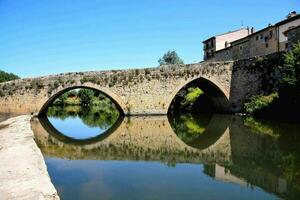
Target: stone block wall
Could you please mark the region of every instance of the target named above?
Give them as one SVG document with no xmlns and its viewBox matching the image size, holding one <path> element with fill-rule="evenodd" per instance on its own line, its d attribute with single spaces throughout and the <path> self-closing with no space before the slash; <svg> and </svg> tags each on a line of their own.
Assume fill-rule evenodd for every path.
<svg viewBox="0 0 300 200">
<path fill-rule="evenodd" d="M 205 62 L 196 64 L 165 66 L 153 68 L 122 70 L 100 71 L 73 73 L 69 73 L 26 79 L 12 81 L 0 84 L 0 113 L 14 113 L 18 114 L 43 112 L 52 101 L 61 94 L 68 90 L 80 87 L 92 88 L 100 91 L 108 95 L 120 108 L 125 114 L 140 115 L 167 114 L 170 105 L 176 94 L 185 86 L 189 83 L 200 78 L 212 84 L 221 92 L 223 100 L 219 100 L 220 96 L 216 97 L 215 102 L 222 104 L 223 101 L 229 102 L 226 108 L 222 105 L 216 105 L 226 111 L 237 112 L 241 112 L 243 108 L 243 104 L 251 95 L 263 93 L 261 85 L 263 80 L 262 74 L 270 72 L 264 70 L 263 66 L 259 68 L 252 67 L 258 60 L 247 60 L 232 62 Z M 202 88 L 205 92 L 206 88 Z"/>
<path fill-rule="evenodd" d="M 213 83 L 224 93 L 224 97 L 229 99 L 229 91 L 232 63 L 207 63 L 186 65 L 166 66 L 154 68 L 123 70 L 105 71 L 78 73 L 70 73 L 41 77 L 30 79 L 25 79 L 12 81 L 0 84 L 0 112 L 5 113 L 22 113 L 39 112 L 45 108 L 49 102 L 65 91 L 69 89 L 80 87 L 86 87 L 96 89 L 101 91 L 109 96 L 118 104 L 125 114 L 139 115 L 148 114 L 167 114 L 170 105 L 173 99 L 179 90 L 187 84 L 192 81 L 199 78 L 203 78 Z"/>
</svg>

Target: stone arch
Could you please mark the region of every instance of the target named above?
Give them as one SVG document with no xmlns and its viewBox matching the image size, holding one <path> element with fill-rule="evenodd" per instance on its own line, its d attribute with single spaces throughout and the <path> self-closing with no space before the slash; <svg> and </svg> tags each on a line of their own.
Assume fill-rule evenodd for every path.
<svg viewBox="0 0 300 200">
<path fill-rule="evenodd" d="M 195 81 L 200 80 L 209 84 L 212 90 L 212 88 L 213 88 L 221 94 L 222 98 L 218 99 L 216 99 L 216 105 L 217 103 L 220 107 L 224 107 L 224 111 L 230 111 L 229 103 L 229 99 L 230 95 L 229 89 L 225 88 L 221 83 L 214 78 L 212 77 L 200 76 L 202 77 L 191 78 L 193 79 L 187 79 L 186 81 L 182 81 L 175 89 L 170 96 L 167 101 L 167 106 L 168 112 L 172 103 L 172 102 L 176 96 L 180 91 L 182 89 L 189 84 Z M 224 103 L 225 101 L 225 105 Z"/>
<path fill-rule="evenodd" d="M 84 84 L 86 85 L 81 85 L 66 87 L 61 88 L 58 90 L 56 90 L 52 91 L 51 96 L 51 97 L 46 100 L 41 107 L 39 111 L 39 115 L 44 115 L 47 110 L 47 109 L 52 102 L 58 97 L 62 94 L 73 89 L 83 88 L 95 90 L 99 91 L 109 97 L 114 104 L 116 105 L 119 110 L 121 115 L 126 115 L 127 113 L 127 109 L 120 97 L 110 90 L 104 87 L 99 87 L 98 85 L 90 84 Z"/>
</svg>

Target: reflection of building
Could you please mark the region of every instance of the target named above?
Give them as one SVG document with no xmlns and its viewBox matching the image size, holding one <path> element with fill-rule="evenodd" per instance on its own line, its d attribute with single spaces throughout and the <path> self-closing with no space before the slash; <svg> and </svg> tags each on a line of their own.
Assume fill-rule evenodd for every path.
<svg viewBox="0 0 300 200">
<path fill-rule="evenodd" d="M 217 180 L 221 181 L 226 182 L 232 183 L 244 186 L 247 185 L 247 182 L 243 179 L 236 176 L 230 173 L 231 172 L 224 167 L 217 164 L 212 164 L 214 165 L 204 165 L 204 173 L 205 173 L 210 176 Z"/>
<path fill-rule="evenodd" d="M 245 168 L 241 167 L 235 164 L 226 168 L 217 164 L 213 164 L 211 165 L 204 165 L 204 169 L 203 172 L 216 180 L 236 184 L 243 186 L 254 185 L 264 189 L 275 193 L 281 195 L 279 196 L 284 196 L 287 192 L 288 182 L 284 179 L 270 174 L 263 169 L 255 170 L 257 169 Z"/>
<path fill-rule="evenodd" d="M 262 56 L 274 53 L 283 51 L 288 50 L 288 36 L 285 34 L 287 30 L 291 29 L 300 25 L 300 14 L 296 14 L 296 12 L 291 12 L 287 17 L 287 18 L 279 22 L 274 25 L 269 24 L 267 27 L 259 31 L 255 32 L 253 28 L 249 29 L 239 29 L 242 30 L 247 30 L 244 34 L 236 35 L 233 37 L 224 38 L 223 40 L 214 40 L 220 36 L 216 36 L 204 41 L 204 61 L 220 61 L 233 60 L 244 59 L 253 57 L 258 56 Z M 214 44 L 214 49 L 207 47 L 209 43 Z"/>
</svg>

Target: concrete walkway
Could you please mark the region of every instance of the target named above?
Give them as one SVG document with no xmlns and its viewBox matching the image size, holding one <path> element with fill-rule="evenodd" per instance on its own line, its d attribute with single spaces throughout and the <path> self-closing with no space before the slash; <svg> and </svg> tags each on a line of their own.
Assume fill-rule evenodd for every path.
<svg viewBox="0 0 300 200">
<path fill-rule="evenodd" d="M 39 199 L 48 199 L 55 200 L 59 199 L 56 191 L 50 180 L 44 160 L 40 150 L 37 146 L 34 140 L 34 135 L 31 129 L 29 114 L 8 119 L 0 124 L 0 200 L 17 199 L 28 199 L 32 200 Z"/>
</svg>

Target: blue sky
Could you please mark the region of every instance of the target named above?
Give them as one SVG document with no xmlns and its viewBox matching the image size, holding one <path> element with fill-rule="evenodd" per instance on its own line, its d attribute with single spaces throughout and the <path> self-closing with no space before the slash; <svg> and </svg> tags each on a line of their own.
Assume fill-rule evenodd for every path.
<svg viewBox="0 0 300 200">
<path fill-rule="evenodd" d="M 158 65 L 157 60 L 168 50 L 176 50 L 185 63 L 193 63 L 202 60 L 203 55 L 201 41 L 213 35 L 240 28 L 242 24 L 260 29 L 270 23 L 276 22 L 284 18 L 290 11 L 295 10 L 299 12 L 300 0 L 250 0 L 246 1 L 236 0 L 212 0 L 208 1 L 192 0 L 53 0 L 0 0 L 0 69 L 17 74 L 22 77 L 28 77 L 73 71 L 117 69 L 144 67 L 154 67 Z"/>
</svg>

